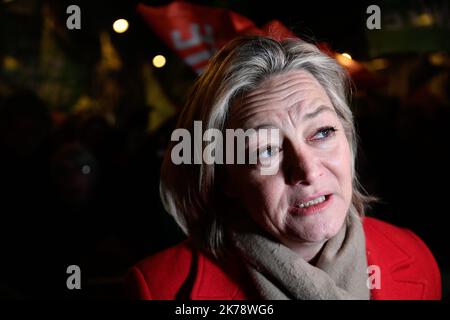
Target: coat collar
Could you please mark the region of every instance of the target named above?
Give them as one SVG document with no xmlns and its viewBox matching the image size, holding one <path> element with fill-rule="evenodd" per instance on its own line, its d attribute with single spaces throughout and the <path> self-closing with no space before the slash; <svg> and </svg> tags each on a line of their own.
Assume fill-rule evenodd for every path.
<svg viewBox="0 0 450 320">
<path fill-rule="evenodd" d="M 368 266 L 375 266 L 379 268 L 381 278 L 380 287 L 371 289 L 371 297 L 376 300 L 383 299 L 420 299 L 423 297 L 427 283 L 423 279 L 419 278 L 420 274 L 411 271 L 415 258 L 403 248 L 400 241 L 396 241 L 398 230 L 389 230 L 384 228 L 383 225 L 378 225 L 380 222 L 373 223 L 375 219 L 365 218 L 363 224 L 366 237 L 366 247 Z"/>
<path fill-rule="evenodd" d="M 365 223 L 364 226 L 366 238 L 366 249 L 369 265 L 374 264 L 380 264 L 380 263 L 392 273 L 400 272 L 411 265 L 414 261 L 414 257 L 412 256 L 399 245 L 389 236 L 384 232 L 375 226 L 374 225 Z"/>
<path fill-rule="evenodd" d="M 190 299 L 215 300 L 228 300 L 245 299 L 246 296 L 242 290 L 243 286 L 242 277 L 240 281 L 234 274 L 239 274 L 233 270 L 228 273 L 224 272 L 222 268 L 214 261 L 208 257 L 202 254 L 197 255 L 197 273 Z"/>
</svg>

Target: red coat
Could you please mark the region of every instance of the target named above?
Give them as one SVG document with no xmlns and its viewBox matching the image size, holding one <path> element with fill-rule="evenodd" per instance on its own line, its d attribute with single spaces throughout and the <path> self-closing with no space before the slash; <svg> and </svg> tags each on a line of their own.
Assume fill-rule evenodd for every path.
<svg viewBox="0 0 450 320">
<path fill-rule="evenodd" d="M 126 289 L 132 298 L 147 299 L 170 300 L 180 298 L 184 290 L 186 298 L 195 299 L 234 300 L 243 299 L 251 299 L 248 280 L 243 277 L 242 272 L 224 272 L 219 265 L 203 254 L 191 250 L 187 240 L 142 261 L 132 268 L 126 278 Z M 415 234 L 408 230 L 399 228 L 373 218 L 366 217 L 363 221 L 363 225 L 366 237 L 366 246 L 368 265 L 376 265 L 380 267 L 381 273 L 381 284 L 380 289 L 371 289 L 372 299 L 441 299 L 441 283 L 440 274 L 436 261 L 427 247 Z"/>
</svg>

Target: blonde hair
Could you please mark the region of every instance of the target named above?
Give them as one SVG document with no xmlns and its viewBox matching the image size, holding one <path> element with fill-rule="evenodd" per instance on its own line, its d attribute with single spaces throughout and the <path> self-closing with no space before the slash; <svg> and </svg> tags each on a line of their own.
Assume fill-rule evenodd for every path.
<svg viewBox="0 0 450 320">
<path fill-rule="evenodd" d="M 179 117 L 177 128 L 187 129 L 193 136 L 193 124 L 195 120 L 202 121 L 203 130 L 214 128 L 225 131 L 230 107 L 237 97 L 242 96 L 258 87 L 261 82 L 271 76 L 295 70 L 304 70 L 313 75 L 326 91 L 344 128 L 350 147 L 352 159 L 353 193 L 349 210 L 361 216 L 366 204 L 372 199 L 363 193 L 355 172 L 355 164 L 357 141 L 352 113 L 349 107 L 348 100 L 350 93 L 350 81 L 344 69 L 332 58 L 323 53 L 315 46 L 299 39 L 289 39 L 282 41 L 277 41 L 268 37 L 256 36 L 248 36 L 234 39 L 218 52 L 211 60 L 208 67 L 195 83 L 187 102 Z M 224 244 L 225 225 L 217 199 L 222 196 L 217 185 L 215 165 L 201 164 L 187 164 L 175 165 L 171 160 L 171 152 L 174 145 L 172 142 L 166 152 L 161 172 L 160 194 L 166 210 L 173 216 L 181 228 L 192 240 L 198 246 L 217 257 L 221 254 Z"/>
</svg>

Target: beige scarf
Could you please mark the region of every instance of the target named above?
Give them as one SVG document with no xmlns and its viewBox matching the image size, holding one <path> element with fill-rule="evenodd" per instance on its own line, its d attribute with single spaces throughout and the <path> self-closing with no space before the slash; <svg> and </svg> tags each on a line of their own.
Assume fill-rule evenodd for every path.
<svg viewBox="0 0 450 320">
<path fill-rule="evenodd" d="M 327 241 L 322 250 L 315 266 L 307 262 L 287 247 L 266 237 L 257 231 L 231 231 L 231 240 L 249 272 L 250 277 L 262 299 L 279 300 L 291 299 L 306 300 L 334 300 L 347 299 L 368 300 L 370 296 L 370 291 L 367 285 L 367 264 L 364 231 L 359 217 L 350 213 L 338 234 Z"/>
</svg>

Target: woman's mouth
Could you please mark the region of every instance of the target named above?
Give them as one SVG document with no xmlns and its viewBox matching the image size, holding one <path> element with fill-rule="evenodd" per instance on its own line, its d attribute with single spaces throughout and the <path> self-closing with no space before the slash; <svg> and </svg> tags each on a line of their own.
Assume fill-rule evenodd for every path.
<svg viewBox="0 0 450 320">
<path fill-rule="evenodd" d="M 316 198 L 306 202 L 302 203 L 296 205 L 296 207 L 301 208 L 306 208 L 311 206 L 314 205 L 324 202 L 326 199 L 325 195 L 323 195 Z"/>
<path fill-rule="evenodd" d="M 293 214 L 308 215 L 316 213 L 321 211 L 326 208 L 330 204 L 331 200 L 331 194 L 327 194 L 329 195 L 323 195 L 319 196 L 307 201 L 299 203 L 297 203 L 289 208 L 290 212 L 291 210 Z"/>
</svg>

